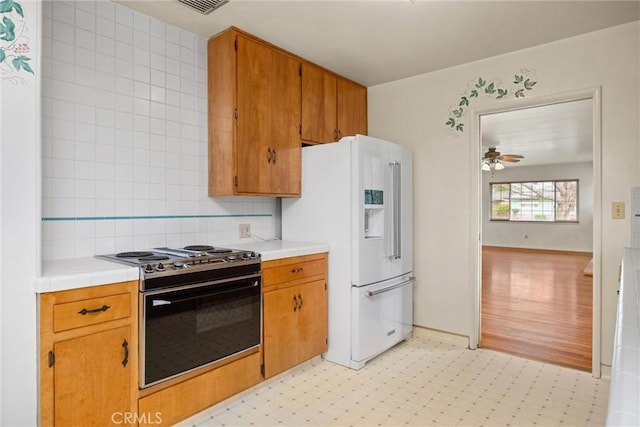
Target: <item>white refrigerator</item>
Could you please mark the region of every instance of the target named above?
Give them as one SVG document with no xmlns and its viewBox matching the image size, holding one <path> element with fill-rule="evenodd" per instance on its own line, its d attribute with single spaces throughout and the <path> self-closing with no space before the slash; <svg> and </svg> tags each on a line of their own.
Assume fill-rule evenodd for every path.
<svg viewBox="0 0 640 427">
<path fill-rule="evenodd" d="M 409 149 L 397 144 L 362 135 L 342 138 L 339 142 L 306 147 L 302 148 L 302 195 L 300 199 L 282 199 L 282 240 L 327 242 L 329 246 L 328 315 L 329 322 L 328 349 L 324 359 L 355 369 L 360 369 L 369 360 L 412 335 L 413 321 L 412 190 L 412 154 Z"/>
</svg>

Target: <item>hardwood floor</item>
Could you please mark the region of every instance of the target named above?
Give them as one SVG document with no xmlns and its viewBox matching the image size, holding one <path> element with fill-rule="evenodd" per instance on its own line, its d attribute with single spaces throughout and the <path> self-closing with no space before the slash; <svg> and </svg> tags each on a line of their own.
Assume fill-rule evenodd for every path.
<svg viewBox="0 0 640 427">
<path fill-rule="evenodd" d="M 524 357 L 591 372 L 592 347 L 592 277 L 584 274 L 584 270 L 592 257 L 592 253 L 533 250 L 484 246 L 482 250 L 482 266 L 483 270 L 482 287 L 481 347 L 500 351 Z"/>
</svg>

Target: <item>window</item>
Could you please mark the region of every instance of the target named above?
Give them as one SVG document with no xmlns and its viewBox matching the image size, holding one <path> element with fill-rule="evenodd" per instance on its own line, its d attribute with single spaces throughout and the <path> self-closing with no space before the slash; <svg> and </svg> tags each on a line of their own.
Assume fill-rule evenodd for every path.
<svg viewBox="0 0 640 427">
<path fill-rule="evenodd" d="M 490 183 L 491 211 L 491 220 L 502 221 L 566 222 L 578 222 L 578 180 L 566 180 L 562 181 L 543 181 L 500 183 Z"/>
</svg>

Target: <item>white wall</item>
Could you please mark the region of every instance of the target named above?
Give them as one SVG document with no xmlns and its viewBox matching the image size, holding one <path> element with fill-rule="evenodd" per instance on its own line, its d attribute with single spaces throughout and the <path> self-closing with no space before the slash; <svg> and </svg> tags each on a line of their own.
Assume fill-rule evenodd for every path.
<svg viewBox="0 0 640 427">
<path fill-rule="evenodd" d="M 39 68 L 40 4 L 34 1 L 20 1 L 24 14 L 24 21 L 14 14 L 13 18 L 16 25 L 16 43 L 27 45 L 23 55 L 31 58 L 28 62 L 34 73 L 7 68 L 7 61 L 0 65 L 0 197 L 0 249 L 1 259 L 0 282 L 0 426 L 32 426 L 36 424 L 37 406 L 36 296 L 33 291 L 33 281 L 38 271 L 38 226 L 39 222 L 37 188 L 39 145 Z M 16 52 L 13 45 L 9 54 Z"/>
<path fill-rule="evenodd" d="M 369 130 L 371 135 L 399 142 L 413 148 L 415 165 L 414 250 L 417 282 L 414 305 L 414 322 L 419 325 L 465 335 L 471 335 L 473 276 L 471 270 L 471 249 L 478 238 L 470 235 L 471 178 L 469 170 L 473 140 L 468 118 L 464 132 L 454 135 L 444 124 L 470 82 L 477 81 L 478 77 L 501 80 L 507 84 L 523 69 L 534 70 L 538 84 L 525 95 L 530 98 L 602 86 L 602 307 L 602 362 L 609 365 L 611 361 L 616 302 L 617 274 L 622 247 L 629 245 L 630 220 L 612 220 L 610 214 L 611 201 L 629 201 L 631 187 L 640 184 L 640 134 L 638 125 L 640 89 L 640 22 L 635 22 L 536 47 L 369 88 Z M 472 101 L 473 109 L 499 104 L 499 100 L 481 97 Z"/>
<path fill-rule="evenodd" d="M 109 1 L 44 2 L 42 79 L 43 151 L 43 259 L 73 258 L 162 246 L 180 247 L 189 244 L 219 244 L 239 241 L 238 224 L 249 223 L 254 234 L 268 238 L 275 236 L 275 203 L 273 198 L 208 198 L 207 190 L 207 44 L 205 39 L 143 15 Z"/>
<path fill-rule="evenodd" d="M 593 247 L 593 163 L 587 163 L 557 164 L 533 166 L 523 166 L 511 167 L 507 165 L 504 170 L 495 172 L 493 178 L 490 172 L 482 172 L 482 245 L 523 248 L 591 252 Z M 489 184 L 496 182 L 509 182 L 545 180 L 570 180 L 579 179 L 578 209 L 579 223 L 547 223 L 490 221 L 490 197 Z"/>
</svg>

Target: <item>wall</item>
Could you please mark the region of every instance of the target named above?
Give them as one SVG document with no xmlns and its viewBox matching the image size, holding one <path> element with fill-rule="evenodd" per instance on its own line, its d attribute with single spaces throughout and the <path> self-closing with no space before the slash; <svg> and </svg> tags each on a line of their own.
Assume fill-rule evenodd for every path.
<svg viewBox="0 0 640 427">
<path fill-rule="evenodd" d="M 36 299 L 33 290 L 33 281 L 37 274 L 39 258 L 38 249 L 39 200 L 38 196 L 39 138 L 39 71 L 40 3 L 33 1 L 17 1 L 22 10 L 22 18 L 13 8 L 11 13 L 2 13 L 0 19 L 11 19 L 15 26 L 16 40 L 0 40 L 0 46 L 4 51 L 6 60 L 0 63 L 0 263 L 0 426 L 34 426 L 37 421 L 37 374 Z M 31 71 L 15 68 L 12 63 L 21 56 L 29 59 L 25 61 Z"/>
<path fill-rule="evenodd" d="M 446 69 L 369 88 L 369 129 L 372 136 L 393 140 L 412 148 L 414 152 L 415 207 L 414 244 L 416 284 L 414 306 L 414 322 L 419 325 L 464 335 L 471 335 L 473 278 L 471 250 L 478 237 L 470 235 L 472 193 L 470 172 L 472 135 L 468 117 L 462 122 L 466 126 L 462 132 L 457 132 L 445 125 L 452 111 L 458 108 L 460 96 L 480 78 L 501 81 L 508 86 L 525 69 L 535 73 L 536 87 L 525 93 L 526 99 L 602 86 L 602 241 L 601 245 L 602 299 L 602 362 L 609 365 L 611 360 L 616 303 L 617 273 L 622 247 L 629 245 L 630 220 L 611 220 L 610 209 L 611 201 L 629 201 L 631 187 L 640 182 L 638 163 L 640 157 L 639 140 L 640 23 L 636 22 Z M 490 97 L 480 97 L 471 101 L 471 108 L 477 108 L 498 105 L 501 101 Z M 511 91 L 508 101 L 515 102 Z"/>
<path fill-rule="evenodd" d="M 495 172 L 492 178 L 490 172 L 482 172 L 482 241 L 483 245 L 510 247 L 574 251 L 591 252 L 593 247 L 593 183 L 592 175 L 593 163 L 584 163 L 562 164 L 511 167 L 507 165 L 504 170 Z M 565 179 L 579 179 L 578 209 L 579 223 L 550 223 L 490 221 L 490 213 L 489 184 L 493 182 L 512 182 L 532 180 L 562 180 Z"/>
<path fill-rule="evenodd" d="M 238 224 L 249 223 L 254 234 L 267 238 L 275 236 L 275 202 L 269 198 L 207 198 L 207 49 L 206 40 L 108 1 L 72 2 L 45 2 L 44 11 L 42 78 L 43 95 L 42 104 L 43 126 L 42 134 L 43 166 L 42 177 L 43 213 L 42 235 L 44 259 L 73 258 L 162 246 L 180 247 L 189 244 L 225 244 L 239 241 Z"/>
</svg>

